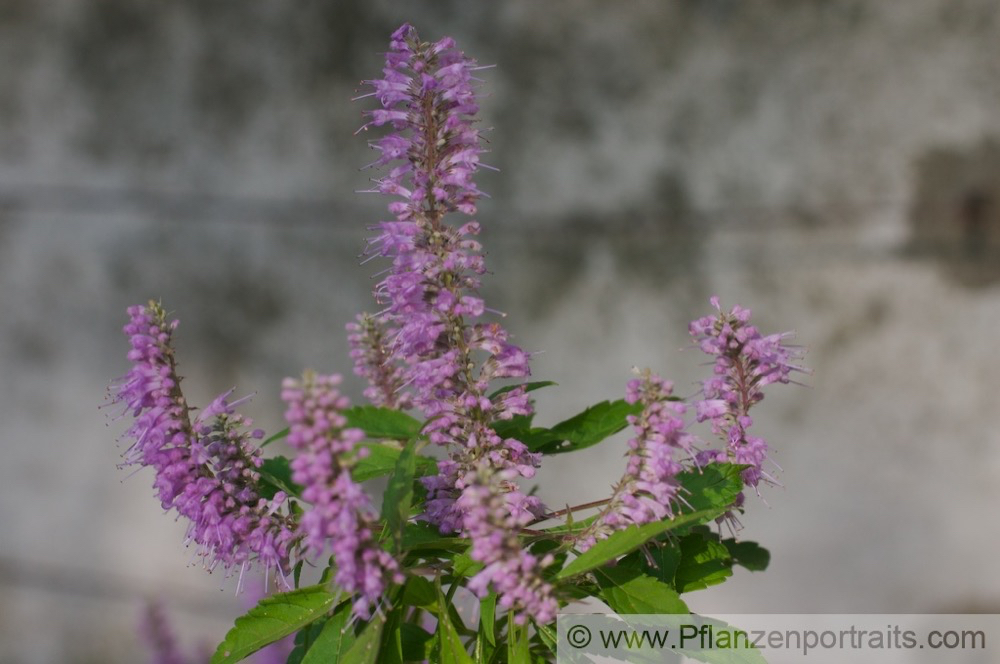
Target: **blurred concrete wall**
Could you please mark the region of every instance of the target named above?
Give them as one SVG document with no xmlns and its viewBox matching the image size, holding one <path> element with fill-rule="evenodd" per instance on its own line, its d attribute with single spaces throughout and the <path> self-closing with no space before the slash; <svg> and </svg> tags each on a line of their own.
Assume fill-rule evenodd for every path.
<svg viewBox="0 0 1000 664">
<path fill-rule="evenodd" d="M 705 312 L 710 294 L 751 306 L 765 331 L 795 328 L 815 370 L 809 388 L 776 388 L 759 411 L 758 426 L 777 450 L 785 487 L 751 500 L 743 535 L 772 549 L 772 569 L 690 597 L 695 610 L 739 612 L 911 612 L 1000 608 L 1000 578 L 993 574 L 1000 496 L 1000 434 L 992 418 L 1000 384 L 996 334 L 1000 319 L 1000 44 L 996 3 L 981 1 L 747 3 L 734 0 L 599 2 L 181 2 L 4 0 L 0 5 L 0 432 L 0 662 L 141 662 L 134 630 L 143 597 L 163 597 L 187 642 L 219 639 L 240 609 L 228 586 L 199 569 L 180 545 L 184 526 L 161 514 L 143 472 L 129 479 L 115 468 L 120 423 L 108 427 L 97 407 L 108 379 L 125 372 L 124 306 L 158 297 L 182 319 L 178 342 L 190 399 L 199 404 L 227 387 L 258 394 L 250 411 L 265 428 L 280 428 L 279 380 L 303 368 L 349 371 L 343 324 L 369 303 L 372 267 L 355 265 L 368 225 L 384 216 L 384 202 L 351 193 L 364 187 L 369 154 L 357 129 L 365 102 L 350 103 L 360 80 L 378 75 L 388 34 L 405 19 L 431 40 L 450 33 L 488 69 L 483 114 L 497 173 L 484 172 L 479 182 L 493 196 L 480 207 L 491 275 L 484 293 L 526 349 L 539 350 L 534 373 L 562 385 L 539 393 L 540 422 L 554 422 L 597 400 L 618 397 L 633 365 L 653 366 L 693 393 L 702 361 L 685 347 L 686 321 Z M 622 449 L 611 444 L 546 464 L 541 494 L 555 505 L 598 498 L 619 475 Z"/>
</svg>

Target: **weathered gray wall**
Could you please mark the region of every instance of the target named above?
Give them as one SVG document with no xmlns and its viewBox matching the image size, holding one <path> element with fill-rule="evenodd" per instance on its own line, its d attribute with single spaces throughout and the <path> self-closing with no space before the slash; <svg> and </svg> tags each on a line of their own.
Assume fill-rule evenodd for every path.
<svg viewBox="0 0 1000 664">
<path fill-rule="evenodd" d="M 563 385 L 538 394 L 542 420 L 556 421 L 590 402 L 619 395 L 633 365 L 652 365 L 692 391 L 701 360 L 683 348 L 687 320 L 706 311 L 709 294 L 751 306 L 765 330 L 796 328 L 815 371 L 808 388 L 777 389 L 756 418 L 778 452 L 786 488 L 751 501 L 744 534 L 773 550 L 772 568 L 691 597 L 697 610 L 893 612 L 998 609 L 1000 578 L 992 574 L 1000 493 L 1000 437 L 993 419 L 1000 379 L 995 333 L 1000 320 L 1000 44 L 995 3 L 948 0 L 800 3 L 721 0 L 606 2 L 179 2 L 7 0 L 0 4 L 0 416 L 0 662 L 138 662 L 134 626 L 142 597 L 163 596 L 188 640 L 220 638 L 239 605 L 180 548 L 184 527 L 159 513 L 144 472 L 123 482 L 111 429 L 96 408 L 108 378 L 124 372 L 123 309 L 131 303 L 159 297 L 183 320 L 178 339 L 190 397 L 197 403 L 232 385 L 257 395 L 252 411 L 266 428 L 280 427 L 277 381 L 306 367 L 347 371 L 343 324 L 369 303 L 370 268 L 355 267 L 367 224 L 383 217 L 383 201 L 350 193 L 364 187 L 365 137 L 352 135 L 365 104 L 349 102 L 360 79 L 377 76 L 388 32 L 407 19 L 429 39 L 452 33 L 470 54 L 489 64 L 483 122 L 493 128 L 489 161 L 503 169 L 480 178 L 492 197 L 480 209 L 492 275 L 485 292 L 524 346 L 539 351 L 535 374 Z M 610 444 L 546 466 L 542 494 L 554 504 L 599 497 L 619 473 L 621 450 Z"/>
</svg>

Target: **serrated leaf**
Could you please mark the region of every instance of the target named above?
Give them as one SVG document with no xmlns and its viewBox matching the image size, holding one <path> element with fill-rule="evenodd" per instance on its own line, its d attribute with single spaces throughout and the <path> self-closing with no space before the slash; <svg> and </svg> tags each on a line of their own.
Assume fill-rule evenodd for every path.
<svg viewBox="0 0 1000 664">
<path fill-rule="evenodd" d="M 381 636 L 386 623 L 385 618 L 376 613 L 372 620 L 366 625 L 353 643 L 341 658 L 338 664 L 374 664 L 379 661 L 379 656 Z"/>
<path fill-rule="evenodd" d="M 601 597 L 618 614 L 689 614 L 688 608 L 674 588 L 654 578 L 644 574 L 636 568 L 622 567 L 609 567 L 595 570 L 594 575 L 601 589 Z"/>
<path fill-rule="evenodd" d="M 760 546 L 758 543 L 750 541 L 738 541 L 734 539 L 726 539 L 721 542 L 727 549 L 735 564 L 737 564 L 751 571 L 764 571 L 768 567 L 770 559 L 770 554 L 768 550 Z"/>
<path fill-rule="evenodd" d="M 261 648 L 294 632 L 322 617 L 331 609 L 336 598 L 323 586 L 316 585 L 265 598 L 246 614 L 236 619 L 234 626 L 217 649 L 211 660 L 211 664 L 227 664 L 239 661 Z"/>
<path fill-rule="evenodd" d="M 701 469 L 679 473 L 677 479 L 686 491 L 682 496 L 694 510 L 701 510 L 715 508 L 727 508 L 732 505 L 743 488 L 741 473 L 744 466 L 726 463 L 712 463 Z"/>
<path fill-rule="evenodd" d="M 709 521 L 722 513 L 723 509 L 710 509 L 676 516 L 671 520 L 660 521 L 638 526 L 632 526 L 624 530 L 613 533 L 606 539 L 600 541 L 571 562 L 556 575 L 556 580 L 562 580 L 589 571 L 627 554 L 633 551 L 652 538 L 675 529 Z"/>
<path fill-rule="evenodd" d="M 590 407 L 581 413 L 551 427 L 547 433 L 553 440 L 566 442 L 540 442 L 532 440 L 533 447 L 526 442 L 532 450 L 546 454 L 557 454 L 575 451 L 595 445 L 610 436 L 624 429 L 628 424 L 627 417 L 641 412 L 642 404 L 628 404 L 623 398 L 612 402 L 605 401 Z"/>
<path fill-rule="evenodd" d="M 293 482 L 289 459 L 282 455 L 264 459 L 258 471 L 262 480 L 260 484 L 259 492 L 261 497 L 271 500 L 278 491 L 283 491 L 287 496 L 301 497 L 302 487 Z"/>
<path fill-rule="evenodd" d="M 379 443 L 367 443 L 360 446 L 368 450 L 367 456 L 358 459 L 351 471 L 352 477 L 356 482 L 364 482 L 377 477 L 388 475 L 394 471 L 402 450 Z M 437 473 L 437 463 L 435 459 L 417 454 L 415 476 L 423 476 Z"/>
<path fill-rule="evenodd" d="M 395 544 L 395 551 L 399 551 L 401 546 L 403 530 L 409 517 L 413 498 L 413 484 L 416 467 L 415 441 L 411 440 L 404 448 L 398 457 L 393 474 L 387 486 L 383 496 L 383 502 L 381 515 Z"/>
<path fill-rule="evenodd" d="M 408 440 L 418 435 L 422 425 L 419 421 L 403 412 L 388 408 L 373 406 L 357 406 L 344 410 L 343 414 L 347 421 L 347 427 L 362 429 L 369 438 L 379 439 Z"/>
<path fill-rule="evenodd" d="M 321 631 L 306 651 L 300 664 L 331 664 L 340 661 L 344 653 L 348 650 L 354 639 L 354 634 L 347 626 L 350 618 L 352 602 L 344 602 L 329 620 L 325 622 Z"/>
<path fill-rule="evenodd" d="M 675 587 L 682 593 L 706 588 L 723 582 L 732 575 L 732 559 L 727 548 L 717 541 L 703 537 L 700 533 L 693 533 L 682 538 L 679 543 L 681 558 L 675 574 Z"/>
</svg>

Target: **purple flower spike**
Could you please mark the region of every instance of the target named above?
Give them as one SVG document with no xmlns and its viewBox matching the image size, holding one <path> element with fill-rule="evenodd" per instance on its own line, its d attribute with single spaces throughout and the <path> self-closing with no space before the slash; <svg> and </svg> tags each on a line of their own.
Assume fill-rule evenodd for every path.
<svg viewBox="0 0 1000 664">
<path fill-rule="evenodd" d="M 681 488 L 675 476 L 683 469 L 677 458 L 679 452 L 689 459 L 692 455 L 694 438 L 685 431 L 684 413 L 687 407 L 678 401 L 671 400 L 672 384 L 646 369 L 627 384 L 626 401 L 631 404 L 640 403 L 644 408 L 638 416 L 628 416 L 635 435 L 628 441 L 627 467 L 609 502 L 592 525 L 582 533 L 577 545 L 584 550 L 618 530 L 673 517 Z"/>
<path fill-rule="evenodd" d="M 286 497 L 279 493 L 270 502 L 260 496 L 258 490 L 261 450 L 251 442 L 263 436 L 263 431 L 250 429 L 252 422 L 238 414 L 227 400 L 229 392 L 220 396 L 192 422 L 189 407 L 181 391 L 171 341 L 178 321 L 167 321 L 164 309 L 154 301 L 146 306 L 129 307 L 130 322 L 123 328 L 133 347 L 128 356 L 133 363 L 131 370 L 111 387 L 111 402 L 124 405 L 124 414 L 136 419 L 125 435 L 134 441 L 124 455 L 124 465 L 150 466 L 155 470 L 154 487 L 165 511 L 173 509 L 190 521 L 187 539 L 195 544 L 209 571 L 220 565 L 229 572 L 238 567 L 243 571 L 255 559 L 281 577 L 288 571 L 288 562 L 295 540 L 288 517 L 278 512 Z"/>
<path fill-rule="evenodd" d="M 359 453 L 355 446 L 365 435 L 360 429 L 346 427 L 347 422 L 341 411 L 349 406 L 349 400 L 336 389 L 342 378 L 338 375 L 323 376 L 307 372 L 301 381 L 286 379 L 282 386 L 282 399 L 287 403 L 286 418 L 290 426 L 287 443 L 300 452 L 292 462 L 293 480 L 304 487 L 302 498 L 313 506 L 301 518 L 300 532 L 308 548 L 318 556 L 328 549 L 333 553 L 336 569 L 334 580 L 339 587 L 355 596 L 353 613 L 366 620 L 380 601 L 390 583 L 402 583 L 404 579 L 391 555 L 380 548 L 372 533 L 376 517 L 368 497 L 360 485 L 353 481 L 350 474 L 353 457 Z"/>
<path fill-rule="evenodd" d="M 762 467 L 768 456 L 768 446 L 764 439 L 747 434 L 752 422 L 749 410 L 764 398 L 763 387 L 775 383 L 789 383 L 792 372 L 807 372 L 797 361 L 803 354 L 801 349 L 785 345 L 791 333 L 763 335 L 750 323 L 751 311 L 736 304 L 730 312 L 724 312 L 717 296 L 709 300 L 718 313 L 694 320 L 689 327 L 690 333 L 701 350 L 714 358 L 713 376 L 703 382 L 702 399 L 694 404 L 698 422 L 710 421 L 714 432 L 727 443 L 724 451 L 709 450 L 699 453 L 697 462 L 726 461 L 751 466 L 743 471 L 744 484 L 756 488 L 761 480 L 777 483 Z"/>
<path fill-rule="evenodd" d="M 553 562 L 551 555 L 541 559 L 521 549 L 518 533 L 531 519 L 530 515 L 510 508 L 510 495 L 497 483 L 510 473 L 496 473 L 485 467 L 478 472 L 472 471 L 465 481 L 466 486 L 457 501 L 463 513 L 464 529 L 473 540 L 471 558 L 484 564 L 484 568 L 469 580 L 468 587 L 479 597 L 485 596 L 491 585 L 498 592 L 498 606 L 514 613 L 514 623 L 523 624 L 530 618 L 542 624 L 554 621 L 559 608 L 551 586 L 541 577 L 541 570 Z"/>
<path fill-rule="evenodd" d="M 367 112 L 368 122 L 363 128 L 389 126 L 392 132 L 370 143 L 380 156 L 372 165 L 388 169 L 371 190 L 393 196 L 389 209 L 396 219 L 380 223 L 366 253 L 392 259 L 392 267 L 375 288 L 376 300 L 385 307 L 375 318 L 384 335 L 381 346 L 389 357 L 378 360 L 379 367 L 393 367 L 390 379 L 372 370 L 368 350 L 361 351 L 362 334 L 356 329 L 355 358 L 366 361 L 358 370 L 375 386 L 392 382 L 395 399 L 406 398 L 430 420 L 426 430 L 433 442 L 449 447 L 450 458 L 439 463 L 440 475 L 423 479 L 429 493 L 423 517 L 447 533 L 461 531 L 464 517 L 457 499 L 464 489 L 464 479 L 482 459 L 496 472 L 511 470 L 520 477 L 531 477 L 540 460 L 518 441 L 497 436 L 492 423 L 532 412 L 525 389 L 517 388 L 489 398 L 491 381 L 530 376 L 529 354 L 509 341 L 508 333 L 497 323 L 475 322 L 488 311 L 478 292 L 485 266 L 478 241 L 479 223 L 470 220 L 457 227 L 444 222 L 449 213 L 472 215 L 481 192 L 473 182 L 483 152 L 473 116 L 479 111 L 474 89 L 476 64 L 456 49 L 452 39 L 422 43 L 413 27 L 405 24 L 394 33 L 382 79 L 367 82 L 383 108 Z M 537 501 L 522 495 L 513 479 L 500 484 L 520 510 L 540 512 Z M 383 387 L 372 387 L 372 395 L 383 401 L 388 398 Z"/>
</svg>

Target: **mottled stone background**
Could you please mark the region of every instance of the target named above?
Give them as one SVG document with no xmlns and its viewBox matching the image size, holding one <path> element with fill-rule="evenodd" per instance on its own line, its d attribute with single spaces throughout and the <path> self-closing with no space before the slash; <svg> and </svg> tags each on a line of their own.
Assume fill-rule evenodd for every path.
<svg viewBox="0 0 1000 664">
<path fill-rule="evenodd" d="M 269 430 L 281 427 L 278 380 L 303 368 L 348 371 L 343 324 L 368 303 L 373 266 L 356 267 L 368 224 L 384 217 L 384 201 L 355 194 L 369 176 L 356 168 L 372 159 L 357 129 L 365 102 L 350 103 L 360 80 L 378 75 L 388 33 L 406 19 L 432 40 L 448 34 L 487 64 L 483 122 L 494 129 L 481 186 L 494 196 L 480 207 L 491 274 L 484 293 L 525 347 L 538 351 L 535 375 L 562 385 L 539 393 L 540 421 L 552 423 L 595 401 L 620 395 L 632 365 L 651 365 L 691 394 L 702 360 L 685 347 L 687 320 L 706 311 L 710 294 L 751 306 L 764 330 L 795 328 L 815 370 L 808 388 L 776 388 L 759 411 L 758 426 L 778 451 L 785 487 L 751 500 L 744 535 L 771 548 L 773 563 L 766 574 L 737 573 L 726 585 L 690 596 L 695 610 L 738 612 L 906 612 L 1000 610 L 1000 577 L 995 572 L 1000 496 L 1000 435 L 994 417 L 1000 396 L 1000 50 L 998 9 L 990 0 L 831 1 L 637 0 L 630 2 L 274 1 L 3 0 L 0 4 L 0 490 L 0 663 L 137 662 L 136 618 L 145 598 L 162 597 L 186 643 L 219 640 L 240 608 L 229 587 L 200 570 L 180 544 L 184 530 L 151 499 L 150 474 L 117 472 L 119 423 L 108 428 L 98 406 L 108 379 L 125 372 L 124 306 L 159 297 L 182 319 L 179 346 L 190 398 L 198 404 L 227 387 L 258 393 L 250 411 Z M 554 459 L 540 474 L 543 496 L 556 505 L 600 497 L 621 470 L 621 444 L 608 443 L 572 458 Z"/>
</svg>

